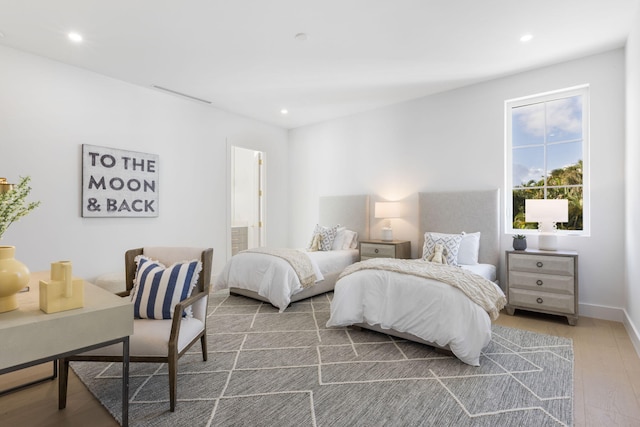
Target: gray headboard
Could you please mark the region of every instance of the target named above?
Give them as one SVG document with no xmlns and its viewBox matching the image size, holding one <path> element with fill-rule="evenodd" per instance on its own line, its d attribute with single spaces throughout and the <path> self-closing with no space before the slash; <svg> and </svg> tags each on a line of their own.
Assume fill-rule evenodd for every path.
<svg viewBox="0 0 640 427">
<path fill-rule="evenodd" d="M 459 233 L 463 231 L 470 233 L 480 231 L 481 235 L 479 257 L 479 262 L 498 266 L 500 257 L 500 238 L 499 189 L 493 190 L 419 193 L 419 253 L 421 257 L 425 232 Z"/>
<path fill-rule="evenodd" d="M 369 239 L 369 195 L 346 195 L 344 196 L 324 196 L 319 198 L 319 223 L 323 225 L 334 225 L 338 224 L 358 233 L 358 239 Z"/>
</svg>

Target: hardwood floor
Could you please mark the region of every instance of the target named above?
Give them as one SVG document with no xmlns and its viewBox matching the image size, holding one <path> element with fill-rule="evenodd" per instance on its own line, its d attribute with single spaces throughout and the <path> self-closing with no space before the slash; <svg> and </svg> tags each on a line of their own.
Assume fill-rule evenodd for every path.
<svg viewBox="0 0 640 427">
<path fill-rule="evenodd" d="M 517 310 L 515 316 L 509 316 L 503 312 L 496 323 L 506 326 L 524 329 L 547 334 L 572 338 L 574 349 L 574 426 L 640 426 L 640 360 L 622 323 L 584 317 L 580 317 L 577 326 L 569 326 L 564 318 L 533 313 Z"/>
<path fill-rule="evenodd" d="M 574 416 L 575 426 L 640 426 L 640 361 L 622 323 L 581 317 L 575 327 L 569 326 L 564 318 L 517 311 L 515 317 L 502 313 L 496 324 L 548 334 L 573 338 L 575 360 L 574 373 Z M 90 425 L 94 427 L 110 427 L 119 425 L 83 385 L 71 370 L 67 408 L 63 410 L 57 410 L 57 381 L 50 381 L 24 390 L 0 397 L 0 426 L 46 427 L 55 426 L 83 427 Z M 0 376 L 0 390 L 48 375 L 51 371 L 51 363 Z"/>
</svg>

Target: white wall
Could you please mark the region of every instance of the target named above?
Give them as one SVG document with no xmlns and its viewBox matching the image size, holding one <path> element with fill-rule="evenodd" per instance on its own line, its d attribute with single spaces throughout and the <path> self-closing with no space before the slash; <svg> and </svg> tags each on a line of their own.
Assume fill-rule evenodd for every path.
<svg viewBox="0 0 640 427">
<path fill-rule="evenodd" d="M 626 216 L 625 220 L 626 230 L 626 266 L 625 289 L 626 313 L 625 324 L 631 336 L 637 351 L 640 355 L 640 262 L 639 258 L 640 250 L 640 198 L 638 194 L 638 185 L 640 181 L 640 115 L 640 9 L 636 15 L 634 29 L 628 39 L 626 49 L 626 106 L 626 128 L 627 132 L 626 147 Z"/>
<path fill-rule="evenodd" d="M 559 247 L 579 250 L 580 296 L 581 314 L 621 320 L 624 300 L 624 147 L 624 50 L 612 51 L 495 80 L 348 117 L 290 131 L 291 199 L 291 245 L 304 246 L 316 220 L 318 196 L 367 193 L 389 199 L 400 199 L 420 191 L 500 188 L 504 197 L 504 100 L 589 83 L 591 87 L 591 157 L 592 235 L 588 237 L 560 237 Z M 394 237 L 417 241 L 417 236 L 395 231 Z M 511 249 L 511 235 L 503 235 L 502 250 Z M 537 243 L 534 238 L 528 243 L 534 248 Z M 413 246 L 414 255 L 421 250 Z"/>
<path fill-rule="evenodd" d="M 180 245 L 209 246 L 214 248 L 214 272 L 220 271 L 226 259 L 229 231 L 226 226 L 228 211 L 228 147 L 230 143 L 266 152 L 270 163 L 266 178 L 268 189 L 267 199 L 268 239 L 273 245 L 286 245 L 288 232 L 287 155 L 287 132 L 283 129 L 224 112 L 213 107 L 123 82 L 16 50 L 0 47 L 0 174 L 15 183 L 19 176 L 31 175 L 33 189 L 29 199 L 42 201 L 41 207 L 9 228 L 0 244 L 16 246 L 16 257 L 33 271 L 48 270 L 50 262 L 63 259 L 72 260 L 75 275 L 90 279 L 102 273 L 122 270 L 125 249 L 148 245 Z M 159 154 L 159 216 L 155 218 L 81 218 L 81 147 L 83 143 L 150 153 Z"/>
</svg>

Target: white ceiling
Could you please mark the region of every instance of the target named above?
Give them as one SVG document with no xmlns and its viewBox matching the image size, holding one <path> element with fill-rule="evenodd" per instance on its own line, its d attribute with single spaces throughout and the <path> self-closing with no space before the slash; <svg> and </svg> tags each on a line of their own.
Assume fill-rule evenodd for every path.
<svg viewBox="0 0 640 427">
<path fill-rule="evenodd" d="M 623 46 L 637 12 L 640 0 L 195 0 L 0 0 L 0 43 L 146 87 L 157 85 L 209 101 L 215 107 L 287 128 L 293 128 L 396 103 L 472 83 Z M 85 37 L 80 45 L 67 40 L 68 31 L 77 31 Z M 530 32 L 534 37 L 528 44 L 519 42 L 520 35 Z M 294 39 L 297 33 L 307 33 L 306 42 Z M 285 107 L 290 113 L 284 117 L 279 111 Z"/>
</svg>

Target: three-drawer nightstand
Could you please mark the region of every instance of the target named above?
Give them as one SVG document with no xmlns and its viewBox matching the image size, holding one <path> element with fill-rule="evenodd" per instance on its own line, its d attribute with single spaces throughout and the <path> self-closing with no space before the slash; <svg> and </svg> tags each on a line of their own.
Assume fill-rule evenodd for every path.
<svg viewBox="0 0 640 427">
<path fill-rule="evenodd" d="M 505 309 L 509 315 L 514 315 L 515 308 L 563 316 L 567 318 L 569 324 L 574 326 L 578 318 L 578 254 L 574 251 L 556 251 L 527 250 L 523 251 L 506 251 L 507 281 L 507 293 L 508 303 Z"/>
<path fill-rule="evenodd" d="M 371 258 L 400 258 L 407 259 L 411 258 L 411 242 L 409 241 L 394 240 L 390 241 L 376 240 L 360 240 L 360 257 L 362 261 Z"/>
</svg>

